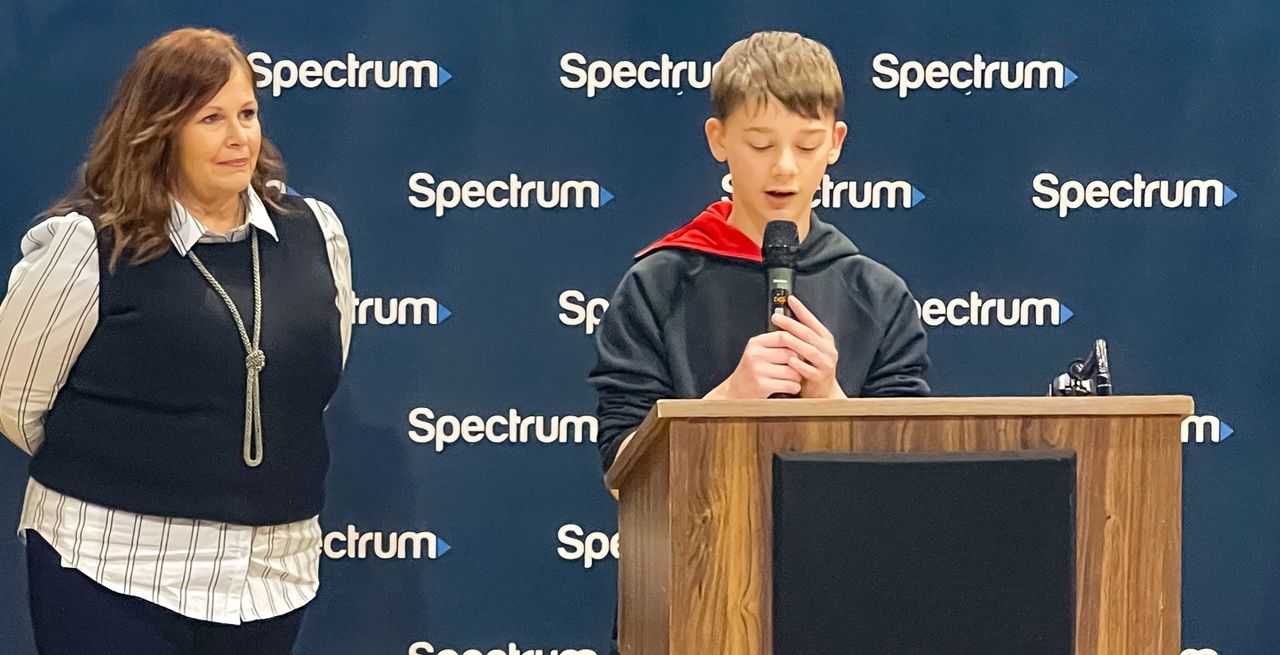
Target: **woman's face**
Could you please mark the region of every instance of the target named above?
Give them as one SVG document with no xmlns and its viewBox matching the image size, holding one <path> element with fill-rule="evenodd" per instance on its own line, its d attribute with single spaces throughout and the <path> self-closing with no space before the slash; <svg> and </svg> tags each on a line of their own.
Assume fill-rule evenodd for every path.
<svg viewBox="0 0 1280 655">
<path fill-rule="evenodd" d="M 231 195 L 239 194 L 248 188 L 257 164 L 261 140 L 261 131 L 258 119 L 258 108 L 252 83 L 247 71 L 237 65 L 227 82 L 207 104 L 197 110 L 179 130 L 176 142 L 179 167 L 178 186 L 184 193 L 206 202 L 217 202 Z"/>
</svg>

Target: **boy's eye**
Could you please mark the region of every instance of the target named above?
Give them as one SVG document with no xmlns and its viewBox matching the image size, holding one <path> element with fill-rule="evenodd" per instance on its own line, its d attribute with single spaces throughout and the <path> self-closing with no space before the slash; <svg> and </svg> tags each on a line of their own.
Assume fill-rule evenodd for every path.
<svg viewBox="0 0 1280 655">
<path fill-rule="evenodd" d="M 818 148 L 814 147 L 800 147 L 799 149 L 806 152 L 811 152 L 816 150 Z"/>
<path fill-rule="evenodd" d="M 767 150 L 773 146 L 769 145 L 759 145 L 751 144 L 750 146 L 753 150 L 762 151 Z"/>
</svg>

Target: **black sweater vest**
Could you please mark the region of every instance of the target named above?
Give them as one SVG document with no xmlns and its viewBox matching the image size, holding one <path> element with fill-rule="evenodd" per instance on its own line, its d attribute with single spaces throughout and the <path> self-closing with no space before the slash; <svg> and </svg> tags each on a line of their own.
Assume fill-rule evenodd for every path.
<svg viewBox="0 0 1280 655">
<path fill-rule="evenodd" d="M 322 231 L 310 209 L 299 199 L 285 198 L 289 212 L 270 212 L 280 241 L 259 233 L 262 308 L 261 346 L 267 363 L 260 376 L 265 459 L 257 469 L 246 466 L 242 457 L 245 416 L 245 351 L 228 307 L 192 263 L 172 248 L 160 258 L 134 267 L 122 263 L 114 273 L 108 270 L 109 237 L 99 238 L 101 283 L 98 324 L 45 419 L 45 442 L 32 461 L 31 476 L 52 489 L 95 504 L 142 514 L 215 520 L 248 525 L 281 524 L 318 515 L 323 502 L 328 450 L 322 413 L 336 387 L 341 369 L 340 315 L 335 303 L 336 289 Z M 253 328 L 253 290 L 250 239 L 231 244 L 198 244 L 193 249 L 235 302 L 251 336 Z"/>
</svg>

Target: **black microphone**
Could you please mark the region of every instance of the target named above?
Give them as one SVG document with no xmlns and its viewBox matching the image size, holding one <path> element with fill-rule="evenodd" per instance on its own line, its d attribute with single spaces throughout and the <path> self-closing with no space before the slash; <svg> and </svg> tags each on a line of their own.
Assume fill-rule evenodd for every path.
<svg viewBox="0 0 1280 655">
<path fill-rule="evenodd" d="M 773 220 L 766 225 L 762 247 L 762 254 L 767 276 L 769 316 L 780 314 L 791 317 L 792 313 L 788 305 L 788 301 L 793 291 L 794 270 L 799 246 L 798 232 L 796 223 L 785 220 Z M 769 331 L 780 330 L 769 317 L 768 324 Z"/>
<path fill-rule="evenodd" d="M 1086 396 L 1090 395 L 1105 396 L 1113 395 L 1112 375 L 1109 360 L 1108 348 L 1105 340 L 1097 339 L 1090 354 L 1083 360 L 1074 360 L 1069 367 L 1067 372 L 1060 375 L 1051 382 L 1049 396 Z"/>
</svg>

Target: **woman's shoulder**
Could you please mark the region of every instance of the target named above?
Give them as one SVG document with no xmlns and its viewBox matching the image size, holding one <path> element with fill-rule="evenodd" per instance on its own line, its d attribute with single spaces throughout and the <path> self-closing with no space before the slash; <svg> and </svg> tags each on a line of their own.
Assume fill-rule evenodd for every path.
<svg viewBox="0 0 1280 655">
<path fill-rule="evenodd" d="M 285 210 L 283 218 L 287 220 L 298 220 L 315 221 L 327 239 L 344 235 L 342 224 L 337 213 L 328 203 L 315 197 L 298 193 L 291 188 L 287 192 L 277 194 L 270 200 Z"/>
<path fill-rule="evenodd" d="M 88 215 L 74 211 L 56 211 L 43 214 L 35 218 L 20 240 L 19 248 L 23 262 L 43 261 L 54 262 L 53 267 L 61 263 L 97 274 L 96 258 L 101 249 L 100 232 Z"/>
<path fill-rule="evenodd" d="M 98 226 L 95 218 L 97 214 L 88 207 L 82 208 L 63 208 L 42 214 L 35 218 L 22 239 L 21 246 L 24 253 L 53 245 L 57 242 L 72 240 L 94 240 L 98 232 Z"/>
</svg>

